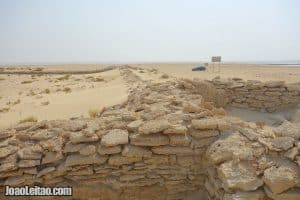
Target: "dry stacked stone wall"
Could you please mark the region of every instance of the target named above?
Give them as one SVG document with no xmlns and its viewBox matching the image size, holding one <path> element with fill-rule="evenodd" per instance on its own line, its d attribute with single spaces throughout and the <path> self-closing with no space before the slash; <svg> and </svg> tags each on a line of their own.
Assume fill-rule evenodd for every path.
<svg viewBox="0 0 300 200">
<path fill-rule="evenodd" d="M 300 84 L 286 84 L 282 81 L 272 81 L 264 82 L 251 80 L 247 81 L 238 78 L 230 79 L 224 79 L 216 78 L 211 81 L 214 86 L 218 89 L 224 90 L 228 99 L 228 104 L 234 107 L 250 109 L 255 110 L 271 112 L 278 111 L 288 108 L 300 103 Z"/>
<path fill-rule="evenodd" d="M 238 118 L 226 116 L 224 109 L 215 107 L 226 103 L 223 92 L 217 90 L 208 82 L 182 80 L 157 84 L 147 84 L 137 87 L 129 96 L 128 101 L 123 104 L 103 109 L 95 119 L 84 119 L 43 121 L 35 123 L 28 122 L 0 131 L 0 184 L 2 194 L 5 185 L 17 186 L 28 185 L 53 186 L 73 186 L 73 199 L 103 199 L 107 200 L 166 199 L 224 199 L 228 200 L 247 199 L 283 199 L 294 200 L 300 198 L 300 156 L 299 127 L 286 121 L 279 127 L 275 129 L 253 123 L 245 122 Z"/>
</svg>

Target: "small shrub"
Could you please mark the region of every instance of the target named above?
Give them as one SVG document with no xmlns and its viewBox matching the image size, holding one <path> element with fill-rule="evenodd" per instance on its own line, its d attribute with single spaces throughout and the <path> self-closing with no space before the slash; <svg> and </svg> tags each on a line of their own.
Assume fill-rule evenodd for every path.
<svg viewBox="0 0 300 200">
<path fill-rule="evenodd" d="M 43 71 L 43 68 L 39 67 L 34 69 L 32 70 L 34 71 Z"/>
<path fill-rule="evenodd" d="M 29 122 L 37 122 L 38 121 L 36 117 L 32 116 L 29 116 L 19 121 L 19 125 L 20 123 Z"/>
<path fill-rule="evenodd" d="M 21 84 L 28 84 L 34 82 L 30 80 L 26 80 L 28 81 L 22 81 Z"/>
<path fill-rule="evenodd" d="M 0 113 L 8 112 L 10 109 L 9 107 L 3 107 L 5 108 L 0 108 Z"/>
<path fill-rule="evenodd" d="M 73 90 L 70 89 L 72 88 L 66 87 L 63 89 L 64 92 L 69 93 Z"/>
<path fill-rule="evenodd" d="M 89 116 L 92 118 L 96 118 L 98 113 L 99 113 L 99 110 L 97 109 L 90 109 L 88 112 Z"/>
<path fill-rule="evenodd" d="M 105 80 L 101 77 L 98 77 L 94 79 L 94 82 L 101 82 Z"/>
<path fill-rule="evenodd" d="M 170 77 L 166 74 L 164 74 L 160 77 L 164 79 L 166 79 Z"/>
<path fill-rule="evenodd" d="M 13 102 L 13 105 L 19 104 L 21 101 L 19 98 L 17 101 Z"/>
<path fill-rule="evenodd" d="M 50 91 L 47 87 L 44 91 L 44 93 L 49 94 L 50 92 Z"/>
<path fill-rule="evenodd" d="M 60 81 L 64 80 L 68 80 L 71 76 L 72 75 L 69 74 L 65 75 L 61 77 L 60 77 L 56 79 Z"/>
<path fill-rule="evenodd" d="M 26 95 L 28 96 L 35 96 L 37 94 L 35 92 L 31 90 L 29 93 L 29 94 Z"/>
<path fill-rule="evenodd" d="M 45 101 L 47 102 L 43 102 L 40 104 L 44 106 L 49 105 L 49 101 Z"/>
</svg>

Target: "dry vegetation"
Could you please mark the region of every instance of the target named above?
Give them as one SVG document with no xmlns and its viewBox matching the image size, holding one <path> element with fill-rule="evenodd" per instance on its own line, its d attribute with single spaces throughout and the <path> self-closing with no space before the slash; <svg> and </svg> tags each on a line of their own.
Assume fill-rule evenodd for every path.
<svg viewBox="0 0 300 200">
<path fill-rule="evenodd" d="M 66 93 L 71 93 L 72 92 L 71 88 L 67 87 L 66 87 L 62 90 Z"/>
<path fill-rule="evenodd" d="M 19 123 L 30 122 L 36 122 L 39 120 L 35 117 L 33 116 L 29 116 L 19 121 Z"/>
<path fill-rule="evenodd" d="M 49 101 L 44 101 L 46 102 L 43 102 L 40 104 L 44 106 L 49 105 Z"/>
<path fill-rule="evenodd" d="M 99 110 L 97 109 L 90 109 L 88 112 L 89 116 L 92 118 L 96 118 L 98 113 L 99 113 Z"/>
<path fill-rule="evenodd" d="M 4 113 L 9 111 L 10 109 L 11 108 L 5 107 L 0 109 L 0 113 Z"/>
<path fill-rule="evenodd" d="M 25 80 L 27 81 L 22 81 L 21 84 L 28 84 L 34 82 L 31 80 Z"/>
<path fill-rule="evenodd" d="M 44 91 L 44 93 L 49 94 L 50 93 L 50 89 L 46 88 Z"/>
<path fill-rule="evenodd" d="M 65 75 L 61 77 L 57 78 L 57 80 L 61 81 L 66 80 L 70 80 L 68 79 L 72 76 L 69 74 L 67 75 Z"/>
</svg>

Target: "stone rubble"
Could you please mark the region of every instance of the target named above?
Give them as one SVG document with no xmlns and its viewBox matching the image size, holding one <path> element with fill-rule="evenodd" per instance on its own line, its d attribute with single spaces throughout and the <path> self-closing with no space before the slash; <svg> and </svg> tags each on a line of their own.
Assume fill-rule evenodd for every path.
<svg viewBox="0 0 300 200">
<path fill-rule="evenodd" d="M 162 83 L 143 83 L 134 88 L 130 94 L 126 103 L 106 108 L 94 119 L 57 120 L 20 124 L 0 132 L 0 177 L 1 181 L 0 192 L 4 192 L 4 185 L 18 186 L 39 184 L 45 186 L 69 185 L 73 187 L 73 199 L 109 199 L 113 200 L 156 199 L 186 199 L 190 195 L 199 193 L 209 199 L 241 200 L 246 199 L 300 199 L 300 156 L 299 127 L 287 122 L 275 129 L 227 116 L 220 108 L 228 103 L 258 109 L 264 108 L 268 111 L 276 110 L 282 106 L 291 105 L 293 101 L 284 102 L 285 95 L 293 99 L 300 95 L 280 82 L 271 82 L 263 83 L 238 80 L 226 81 L 215 79 L 211 81 L 190 80 L 166 81 Z M 124 76 L 134 77 L 128 69 L 120 69 Z"/>
</svg>

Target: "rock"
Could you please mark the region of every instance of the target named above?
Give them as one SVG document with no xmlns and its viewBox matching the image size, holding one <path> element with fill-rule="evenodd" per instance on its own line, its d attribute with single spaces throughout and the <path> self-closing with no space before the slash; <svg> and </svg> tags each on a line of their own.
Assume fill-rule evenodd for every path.
<svg viewBox="0 0 300 200">
<path fill-rule="evenodd" d="M 298 167 L 294 167 L 291 165 L 285 164 L 283 165 L 278 166 L 280 167 L 273 166 L 269 168 L 264 171 L 263 179 L 265 183 L 271 191 L 273 193 L 278 194 L 283 192 L 293 187 L 298 183 L 300 179 L 299 169 Z"/>
<path fill-rule="evenodd" d="M 183 108 L 182 110 L 187 113 L 199 113 L 203 111 L 203 108 L 196 104 L 191 102 L 184 102 L 183 104 Z"/>
<path fill-rule="evenodd" d="M 171 135 L 170 138 L 170 145 L 173 146 L 189 146 L 191 141 L 192 140 L 188 137 L 183 135 Z"/>
<path fill-rule="evenodd" d="M 168 164 L 169 162 L 169 157 L 165 155 L 152 155 L 152 157 L 148 159 L 146 159 L 145 158 L 144 163 L 149 164 L 159 165 L 162 164 Z"/>
<path fill-rule="evenodd" d="M 194 139 L 192 140 L 191 145 L 192 148 L 201 148 L 209 146 L 219 138 L 215 137 L 207 137 L 209 138 L 196 139 L 198 140 Z"/>
<path fill-rule="evenodd" d="M 25 122 L 20 124 L 19 124 L 13 127 L 13 129 L 15 129 L 17 131 L 22 131 L 28 129 L 34 125 L 35 125 L 36 122 Z"/>
<path fill-rule="evenodd" d="M 174 134 L 186 134 L 187 132 L 187 128 L 184 126 L 180 124 L 176 125 L 171 125 L 168 129 L 164 130 L 165 131 L 162 133 L 166 134 L 171 134 L 169 135 Z"/>
<path fill-rule="evenodd" d="M 295 124 L 292 123 L 288 121 L 284 121 L 279 127 L 275 128 L 274 127 L 274 131 L 277 136 L 288 137 L 292 137 L 297 140 L 298 139 L 300 139 L 300 130 L 299 132 L 300 127 Z"/>
<path fill-rule="evenodd" d="M 118 166 L 122 165 L 126 165 L 131 164 L 135 162 L 138 162 L 142 160 L 142 157 L 126 157 L 119 155 L 113 155 L 109 157 L 108 163 L 111 165 Z"/>
<path fill-rule="evenodd" d="M 300 190 L 298 189 L 292 189 L 288 191 L 278 194 L 273 193 L 266 187 L 264 187 L 264 189 L 266 193 L 268 196 L 269 197 L 274 200 L 299 200 L 300 192 Z"/>
<path fill-rule="evenodd" d="M 56 168 L 54 167 L 47 167 L 38 172 L 37 177 L 41 177 L 51 172 L 55 171 Z"/>
<path fill-rule="evenodd" d="M 265 82 L 264 86 L 266 87 L 275 88 L 279 87 L 283 87 L 285 83 L 284 81 L 268 81 L 266 82 Z"/>
<path fill-rule="evenodd" d="M 120 177 L 120 181 L 125 182 L 129 182 L 134 181 L 145 178 L 145 175 L 124 175 Z"/>
<path fill-rule="evenodd" d="M 190 131 L 190 135 L 195 138 L 198 139 L 200 139 L 204 138 L 217 136 L 219 135 L 219 131 L 217 130 L 196 130 L 194 129 Z"/>
<path fill-rule="evenodd" d="M 3 158 L 8 156 L 16 152 L 18 149 L 17 147 L 13 146 L 10 145 L 10 146 L 0 148 L 0 158 Z"/>
<path fill-rule="evenodd" d="M 144 147 L 133 146 L 131 145 L 126 145 L 123 150 L 122 153 L 123 156 L 130 157 L 139 157 L 148 158 L 152 156 L 152 152 L 148 149 Z"/>
<path fill-rule="evenodd" d="M 169 122 L 166 120 L 151 120 L 143 123 L 138 129 L 139 133 L 145 134 L 149 134 L 158 133 L 163 131 L 169 128 L 170 126 Z"/>
<path fill-rule="evenodd" d="M 40 141 L 39 145 L 40 144 L 41 145 L 43 149 L 49 151 L 53 151 L 58 152 L 62 150 L 64 142 L 64 139 L 61 137 L 56 137 L 51 139 Z"/>
<path fill-rule="evenodd" d="M 245 192 L 238 191 L 232 194 L 228 194 L 228 193 L 224 195 L 224 200 L 265 200 L 266 198 L 266 194 L 261 190 L 255 190 L 257 191 Z"/>
<path fill-rule="evenodd" d="M 291 137 L 278 137 L 271 140 L 271 145 L 275 148 L 281 150 L 287 150 L 291 148 L 292 146 L 293 148 L 294 139 Z"/>
<path fill-rule="evenodd" d="M 292 148 L 284 154 L 284 156 L 292 160 L 294 160 L 298 153 L 298 148 L 296 147 L 294 147 Z"/>
<path fill-rule="evenodd" d="M 151 149 L 153 153 L 157 154 L 170 155 L 174 154 L 177 155 L 193 155 L 194 153 L 193 149 L 192 149 L 188 147 L 181 147 L 165 146 L 160 146 L 158 147 L 154 147 Z"/>
<path fill-rule="evenodd" d="M 94 121 L 90 121 L 88 122 L 87 123 L 87 128 L 82 131 L 84 135 L 89 136 L 93 136 L 96 132 L 96 131 L 100 130 L 100 127 L 98 123 Z"/>
<path fill-rule="evenodd" d="M 249 139 L 249 140 L 254 141 L 258 139 L 259 135 L 258 133 L 257 133 L 253 130 L 249 128 L 241 128 L 240 127 L 239 132 Z"/>
<path fill-rule="evenodd" d="M 131 144 L 139 146 L 158 146 L 165 145 L 169 144 L 169 138 L 167 136 L 158 134 L 145 135 L 141 134 L 132 134 L 134 135 L 130 135 L 130 138 Z"/>
<path fill-rule="evenodd" d="M 64 158 L 61 152 L 46 152 L 45 155 L 42 160 L 42 164 L 56 163 L 57 162 L 63 159 Z"/>
<path fill-rule="evenodd" d="M 88 145 L 84 146 L 84 147 L 80 149 L 79 153 L 82 155 L 90 155 L 95 153 L 96 152 L 96 148 L 95 145 Z"/>
<path fill-rule="evenodd" d="M 177 156 L 176 162 L 181 166 L 186 167 L 192 166 L 195 162 L 194 157 L 192 156 Z"/>
<path fill-rule="evenodd" d="M 128 131 L 137 131 L 139 127 L 143 124 L 143 120 L 137 120 L 130 122 L 127 126 Z"/>
<path fill-rule="evenodd" d="M 111 147 L 99 146 L 97 150 L 97 152 L 101 155 L 117 154 L 121 152 L 122 151 L 121 146 L 113 146 Z"/>
<path fill-rule="evenodd" d="M 9 129 L 1 131 L 0 132 L 0 139 L 4 139 L 10 137 L 16 133 L 16 130 L 14 129 Z"/>
<path fill-rule="evenodd" d="M 101 141 L 101 145 L 106 146 L 115 146 L 121 144 L 127 144 L 128 142 L 128 132 L 124 130 L 118 129 L 114 129 L 112 130 L 102 137 Z"/>
<path fill-rule="evenodd" d="M 206 118 L 204 119 L 196 120 L 192 120 L 192 124 L 193 128 L 202 130 L 205 129 L 216 129 L 218 126 L 217 120 L 213 118 Z"/>
<path fill-rule="evenodd" d="M 41 147 L 37 146 L 33 146 L 35 147 L 28 147 L 21 149 L 17 152 L 18 157 L 21 159 L 36 160 L 40 160 L 42 156 L 41 151 L 42 151 Z"/>
<path fill-rule="evenodd" d="M 236 158 L 243 160 L 251 160 L 253 159 L 254 151 L 247 142 L 247 139 L 239 134 L 239 133 L 234 132 L 234 133 L 225 134 L 223 135 L 216 141 L 211 144 L 207 150 L 206 154 L 209 160 L 213 163 L 217 164 L 231 159 Z"/>
<path fill-rule="evenodd" d="M 262 185 L 263 185 L 263 181 L 259 178 L 256 175 L 255 170 L 251 164 L 244 162 L 239 163 L 234 165 L 233 161 L 229 161 L 220 165 L 220 166 L 217 171 L 218 172 L 218 176 L 224 184 L 225 190 L 236 189 L 238 189 L 244 191 L 251 191 L 255 190 Z"/>
<path fill-rule="evenodd" d="M 94 134 L 91 136 L 84 135 L 82 132 L 74 132 L 76 133 L 72 133 L 70 136 L 70 141 L 74 144 L 86 142 L 94 142 L 99 140 L 99 139 L 98 135 Z"/>
<path fill-rule="evenodd" d="M 40 165 L 40 160 L 20 160 L 18 163 L 18 167 L 23 168 L 33 167 L 36 166 Z"/>
<path fill-rule="evenodd" d="M 53 137 L 57 135 L 57 133 L 53 131 L 46 130 L 43 130 L 39 131 L 33 134 L 31 137 L 32 140 L 39 140 L 37 141 L 51 139 Z"/>
<path fill-rule="evenodd" d="M 98 164 L 102 164 L 106 162 L 107 158 L 107 156 L 100 156 L 96 154 L 88 156 L 84 156 L 77 154 L 73 154 L 68 156 L 67 157 L 65 162 L 65 166 L 68 167 L 77 165 L 81 165 Z"/>
<path fill-rule="evenodd" d="M 81 148 L 82 148 L 86 145 L 82 143 L 78 144 L 74 144 L 70 142 L 68 142 L 65 146 L 63 151 L 64 153 L 68 153 L 79 152 Z"/>
<path fill-rule="evenodd" d="M 85 128 L 87 127 L 87 123 L 83 121 L 64 121 L 61 125 L 64 130 L 67 131 L 71 131 L 75 132 L 80 131 Z"/>
<path fill-rule="evenodd" d="M 25 181 L 24 177 L 20 176 L 22 177 L 10 177 L 5 180 L 4 185 L 15 186 L 19 185 L 25 182 Z"/>
<path fill-rule="evenodd" d="M 10 163 L 2 163 L 0 166 L 0 174 L 2 172 L 11 171 L 17 169 L 16 163 L 12 162 Z"/>
</svg>

